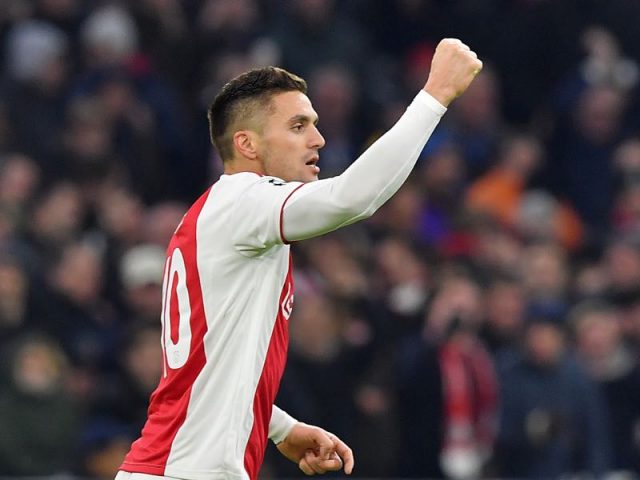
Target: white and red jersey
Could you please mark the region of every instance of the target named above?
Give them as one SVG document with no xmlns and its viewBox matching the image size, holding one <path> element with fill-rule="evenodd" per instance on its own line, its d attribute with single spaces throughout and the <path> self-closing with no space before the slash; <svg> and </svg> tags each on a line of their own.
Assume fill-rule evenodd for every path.
<svg viewBox="0 0 640 480">
<path fill-rule="evenodd" d="M 355 161 L 342 175 L 305 184 L 284 181 L 247 172 L 223 176 L 189 210 L 178 227 L 168 247 L 163 290 L 162 341 L 165 371 L 158 387 L 151 398 L 147 422 L 121 467 L 122 471 L 190 480 L 255 479 L 263 459 L 268 436 L 277 441 L 283 439 L 295 421 L 273 405 L 285 365 L 288 339 L 288 320 L 293 304 L 293 285 L 288 240 L 295 241 L 319 235 L 368 217 L 397 191 L 409 175 L 421 151 L 446 109 L 422 90 L 398 122 Z"/>
<path fill-rule="evenodd" d="M 285 365 L 288 340 L 288 322 L 293 300 L 293 286 L 289 248 L 281 236 L 281 210 L 288 196 L 300 185 L 249 173 L 222 176 L 187 212 L 169 244 L 163 286 L 162 345 L 164 353 L 164 372 L 158 387 L 152 396 L 147 419 L 140 438 L 134 443 L 121 468 L 126 471 L 188 479 L 255 478 L 263 459 L 273 404 Z"/>
</svg>

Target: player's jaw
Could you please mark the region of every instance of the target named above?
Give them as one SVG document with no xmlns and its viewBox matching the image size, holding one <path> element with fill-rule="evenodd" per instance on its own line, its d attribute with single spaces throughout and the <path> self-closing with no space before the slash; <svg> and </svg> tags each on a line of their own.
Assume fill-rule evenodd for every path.
<svg viewBox="0 0 640 480">
<path fill-rule="evenodd" d="M 273 171 L 271 172 L 267 171 L 267 175 L 273 175 L 289 182 L 293 181 L 306 183 L 318 180 L 318 175 L 320 171 L 320 167 L 317 165 L 319 161 L 319 156 L 317 152 L 292 159 L 286 164 L 281 164 L 279 167 L 280 172 Z"/>
<path fill-rule="evenodd" d="M 319 155 L 316 153 L 312 155 L 299 156 L 295 158 L 291 158 L 287 161 L 283 162 L 275 162 L 267 161 L 263 163 L 263 173 L 268 176 L 273 176 L 281 179 L 287 182 L 301 182 L 306 183 L 318 180 L 318 175 L 321 169 L 317 164 L 319 161 Z"/>
</svg>

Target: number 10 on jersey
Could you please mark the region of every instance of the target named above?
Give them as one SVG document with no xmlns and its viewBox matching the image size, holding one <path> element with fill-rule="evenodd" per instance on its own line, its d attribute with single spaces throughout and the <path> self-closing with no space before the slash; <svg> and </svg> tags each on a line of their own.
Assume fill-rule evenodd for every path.
<svg viewBox="0 0 640 480">
<path fill-rule="evenodd" d="M 162 296 L 162 312 L 161 316 L 162 328 L 162 345 L 164 360 L 163 376 L 167 377 L 167 366 L 172 370 L 178 369 L 185 365 L 189 355 L 191 346 L 191 307 L 187 283 L 187 273 L 183 255 L 180 248 L 176 247 L 168 258 L 165 267 Z M 177 341 L 174 342 L 172 332 L 175 328 L 177 321 Z"/>
</svg>

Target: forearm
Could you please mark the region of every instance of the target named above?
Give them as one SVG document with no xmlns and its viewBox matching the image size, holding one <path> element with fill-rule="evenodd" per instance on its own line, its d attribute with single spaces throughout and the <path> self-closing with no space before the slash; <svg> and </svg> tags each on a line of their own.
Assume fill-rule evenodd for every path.
<svg viewBox="0 0 640 480">
<path fill-rule="evenodd" d="M 295 424 L 299 422 L 275 405 L 273 405 L 272 413 L 269 425 L 268 437 L 276 444 L 282 442 L 287 436 Z"/>
<path fill-rule="evenodd" d="M 446 109 L 427 93 L 422 90 L 395 125 L 359 157 L 344 173 L 339 176 L 305 185 L 296 191 L 287 202 L 283 211 L 283 230 L 285 238 L 290 241 L 313 237 L 352 223 L 370 216 L 396 192 L 408 177 L 425 145 Z"/>
</svg>

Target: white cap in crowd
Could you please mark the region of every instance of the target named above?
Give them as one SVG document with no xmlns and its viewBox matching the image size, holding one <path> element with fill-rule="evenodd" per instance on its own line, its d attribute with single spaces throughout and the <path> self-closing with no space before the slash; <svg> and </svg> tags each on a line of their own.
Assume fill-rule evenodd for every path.
<svg viewBox="0 0 640 480">
<path fill-rule="evenodd" d="M 121 259 L 120 268 L 121 280 L 124 287 L 130 289 L 152 284 L 161 285 L 164 271 L 165 259 L 165 252 L 161 247 L 150 244 L 146 244 L 133 247 L 126 252 Z"/>
</svg>

